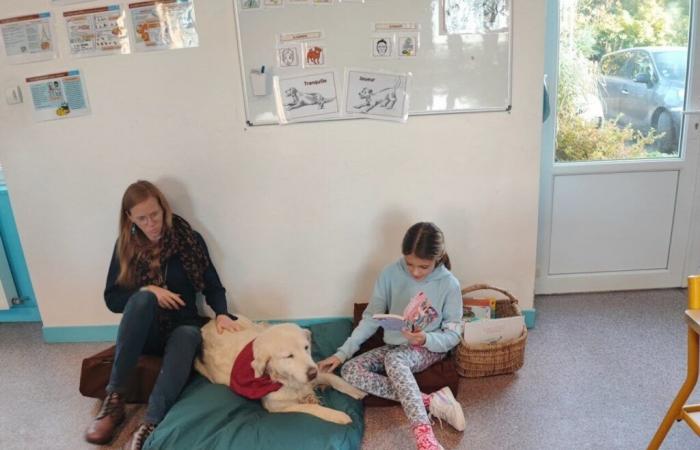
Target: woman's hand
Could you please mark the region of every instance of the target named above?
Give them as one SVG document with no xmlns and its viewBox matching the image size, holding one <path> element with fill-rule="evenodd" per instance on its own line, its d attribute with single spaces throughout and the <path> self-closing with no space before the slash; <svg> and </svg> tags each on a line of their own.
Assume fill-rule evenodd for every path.
<svg viewBox="0 0 700 450">
<path fill-rule="evenodd" d="M 426 333 L 423 331 L 411 332 L 404 329 L 402 332 L 403 336 L 408 340 L 409 344 L 416 346 L 421 346 L 425 344 L 426 340 Z"/>
<path fill-rule="evenodd" d="M 180 295 L 158 286 L 153 285 L 149 285 L 144 288 L 153 293 L 156 297 L 158 304 L 161 308 L 172 310 L 176 310 L 181 308 L 185 306 L 185 302 L 180 297 Z"/>
<path fill-rule="evenodd" d="M 216 316 L 215 322 L 216 328 L 218 334 L 222 334 L 225 330 L 227 331 L 234 332 L 239 331 L 243 328 L 241 324 L 237 321 L 232 320 L 227 314 L 221 314 Z"/>
<path fill-rule="evenodd" d="M 317 364 L 320 371 L 323 372 L 328 372 L 328 373 L 332 372 L 342 363 L 340 359 L 336 356 L 331 356 L 321 361 Z"/>
</svg>

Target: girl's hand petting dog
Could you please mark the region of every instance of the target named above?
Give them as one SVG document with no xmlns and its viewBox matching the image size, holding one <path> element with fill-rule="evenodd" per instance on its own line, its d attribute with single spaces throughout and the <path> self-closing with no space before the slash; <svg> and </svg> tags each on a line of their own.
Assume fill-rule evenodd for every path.
<svg viewBox="0 0 700 450">
<path fill-rule="evenodd" d="M 321 361 L 317 364 L 320 371 L 323 372 L 331 373 L 341 364 L 341 360 L 336 356 L 331 356 Z"/>
<path fill-rule="evenodd" d="M 421 346 L 425 344 L 426 340 L 426 335 L 424 331 L 411 332 L 404 329 L 402 332 L 403 336 L 408 340 L 409 344 L 416 346 Z"/>
<path fill-rule="evenodd" d="M 145 286 L 145 290 L 149 291 L 155 295 L 159 306 L 162 308 L 171 310 L 175 309 L 176 310 L 181 308 L 185 306 L 185 302 L 180 298 L 180 295 L 158 286 L 153 285 Z"/>
<path fill-rule="evenodd" d="M 235 332 L 239 331 L 243 328 L 241 324 L 237 321 L 232 320 L 229 316 L 224 314 L 221 314 L 216 316 L 215 322 L 217 333 L 221 334 L 225 331 Z"/>
</svg>

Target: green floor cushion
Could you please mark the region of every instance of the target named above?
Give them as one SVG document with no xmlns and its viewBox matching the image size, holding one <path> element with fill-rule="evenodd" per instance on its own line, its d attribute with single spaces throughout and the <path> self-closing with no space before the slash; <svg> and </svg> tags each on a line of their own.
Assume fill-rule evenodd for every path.
<svg viewBox="0 0 700 450">
<path fill-rule="evenodd" d="M 269 413 L 263 409 L 259 401 L 248 400 L 235 394 L 226 386 L 213 384 L 197 374 L 146 443 L 144 449 L 193 450 L 229 450 L 234 449 L 259 450 L 354 450 L 360 448 L 364 427 L 363 403 L 329 388 L 319 393 L 323 405 L 346 412 L 354 421 L 349 425 L 340 425 L 324 421 L 308 414 L 296 413 Z M 312 354 L 317 361 L 333 353 L 349 335 L 352 325 L 348 319 L 306 326 L 312 333 Z"/>
</svg>

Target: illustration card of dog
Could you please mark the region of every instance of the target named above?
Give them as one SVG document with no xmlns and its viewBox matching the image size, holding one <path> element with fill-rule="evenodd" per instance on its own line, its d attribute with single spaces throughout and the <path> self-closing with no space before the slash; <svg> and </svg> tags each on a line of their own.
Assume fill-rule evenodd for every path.
<svg viewBox="0 0 700 450">
<path fill-rule="evenodd" d="M 338 115 L 339 111 L 336 87 L 335 75 L 333 71 L 313 74 L 288 77 L 276 76 L 273 80 L 275 87 L 275 93 L 279 118 L 282 123 L 305 120 L 314 120 L 333 117 Z"/>
<path fill-rule="evenodd" d="M 405 121 L 408 110 L 407 86 L 409 85 L 410 73 L 402 74 L 348 70 L 346 74 L 345 113 L 351 115 L 393 120 Z"/>
<path fill-rule="evenodd" d="M 348 424 L 353 421 L 346 413 L 320 405 L 314 390 L 315 386 L 329 386 L 356 399 L 362 399 L 366 393 L 354 387 L 336 375 L 319 371 L 311 356 L 311 333 L 295 324 L 287 323 L 271 325 L 255 323 L 240 315 L 238 321 L 243 327 L 242 331 L 217 333 L 213 320 L 202 328 L 202 353 L 195 361 L 195 369 L 213 383 L 226 385 L 236 393 L 250 399 L 260 399 L 263 407 L 271 413 L 284 412 L 296 412 L 310 414 L 323 420 L 339 424 Z"/>
</svg>

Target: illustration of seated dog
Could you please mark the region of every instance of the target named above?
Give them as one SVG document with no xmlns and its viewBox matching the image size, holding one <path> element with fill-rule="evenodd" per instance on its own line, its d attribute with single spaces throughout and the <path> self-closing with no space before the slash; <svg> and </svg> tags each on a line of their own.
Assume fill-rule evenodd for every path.
<svg viewBox="0 0 700 450">
<path fill-rule="evenodd" d="M 375 92 L 371 88 L 365 87 L 358 93 L 358 95 L 362 101 L 362 103 L 353 107 L 360 110 L 365 113 L 366 113 L 378 106 L 388 109 L 393 109 L 397 100 L 396 91 L 396 87 L 385 88 Z"/>
<path fill-rule="evenodd" d="M 285 104 L 286 110 L 292 110 L 306 106 L 319 105 L 319 109 L 323 109 L 325 104 L 334 101 L 336 98 L 326 98 L 322 95 L 318 93 L 305 93 L 300 91 L 294 87 L 291 87 L 285 90 L 285 96 L 290 98 L 291 102 Z"/>
<path fill-rule="evenodd" d="M 311 338 L 310 332 L 292 323 L 270 325 L 253 322 L 239 315 L 239 322 L 244 327 L 241 331 L 218 334 L 213 320 L 202 328 L 202 352 L 195 362 L 195 369 L 213 383 L 228 385 L 235 393 L 250 399 L 261 399 L 263 407 L 270 412 L 297 412 L 310 414 L 327 421 L 339 424 L 350 424 L 352 419 L 344 412 L 321 406 L 313 387 L 327 385 L 356 399 L 362 399 L 367 394 L 355 388 L 334 374 L 319 372 L 310 352 Z"/>
</svg>

